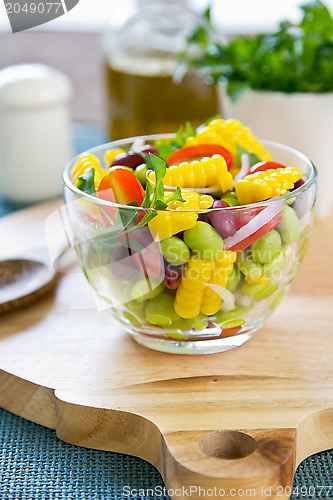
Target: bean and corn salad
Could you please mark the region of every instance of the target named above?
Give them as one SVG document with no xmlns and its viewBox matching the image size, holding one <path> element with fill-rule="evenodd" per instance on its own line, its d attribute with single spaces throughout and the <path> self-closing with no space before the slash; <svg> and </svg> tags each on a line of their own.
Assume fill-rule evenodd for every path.
<svg viewBox="0 0 333 500">
<path fill-rule="evenodd" d="M 93 243 L 84 257 L 84 268 L 88 279 L 95 288 L 102 279 L 109 281 L 103 292 L 112 312 L 127 325 L 149 332 L 151 328 L 168 338 L 179 340 L 191 338 L 213 330 L 221 336 L 236 335 L 247 321 L 255 321 L 254 306 L 260 302 L 273 310 L 282 298 L 281 282 L 285 288 L 304 254 L 308 239 L 309 223 L 304 221 L 307 200 L 296 199 L 292 193 L 306 182 L 306 177 L 295 166 L 278 163 L 251 132 L 237 120 L 224 120 L 218 117 L 195 130 L 188 122 L 173 138 L 156 140 L 129 150 L 117 149 L 106 150 L 104 163 L 92 154 L 84 154 L 79 158 L 71 172 L 72 181 L 79 190 L 108 203 L 94 205 L 82 197 L 79 209 L 91 223 Z M 98 278 L 93 273 L 97 262 L 103 269 Z M 292 253 L 294 271 L 287 267 Z M 87 266 L 92 251 L 94 265 Z M 117 297 L 118 303 L 109 297 Z"/>
</svg>

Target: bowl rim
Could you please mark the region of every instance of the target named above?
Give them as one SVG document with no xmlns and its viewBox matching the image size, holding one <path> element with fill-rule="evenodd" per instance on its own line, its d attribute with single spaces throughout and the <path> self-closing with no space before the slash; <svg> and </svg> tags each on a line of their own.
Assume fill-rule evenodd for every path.
<svg viewBox="0 0 333 500">
<path fill-rule="evenodd" d="M 171 139 L 175 137 L 175 133 L 167 134 L 154 134 L 130 137 L 104 143 L 84 151 L 74 157 L 66 166 L 62 175 L 64 186 L 76 195 L 89 201 L 105 206 L 128 209 L 143 211 L 146 213 L 153 211 L 164 211 L 149 207 L 139 207 L 128 205 L 119 204 L 98 198 L 82 191 L 75 186 L 71 180 L 69 172 L 79 158 L 86 154 L 94 154 L 101 151 L 109 149 L 116 149 L 128 143 L 133 143 L 136 141 L 145 142 L 148 140 L 156 140 Z M 284 201 L 297 196 L 308 189 L 316 182 L 318 174 L 316 167 L 310 159 L 303 153 L 289 146 L 274 141 L 262 139 L 257 140 L 265 146 L 278 148 L 293 154 L 306 163 L 310 170 L 308 177 L 302 186 L 293 191 L 286 194 L 255 203 L 243 205 L 203 209 L 185 209 L 181 210 L 177 209 L 177 213 L 187 212 L 207 213 L 213 211 L 229 210 L 242 212 L 253 209 L 264 208 L 275 202 L 283 200 Z M 167 210 L 171 212 L 174 210 Z"/>
</svg>

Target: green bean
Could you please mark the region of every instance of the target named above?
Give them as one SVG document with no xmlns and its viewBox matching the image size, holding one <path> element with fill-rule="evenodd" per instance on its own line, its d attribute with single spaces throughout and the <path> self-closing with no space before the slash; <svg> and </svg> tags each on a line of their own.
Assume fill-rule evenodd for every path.
<svg viewBox="0 0 333 500">
<path fill-rule="evenodd" d="M 297 216 L 295 211 L 289 206 L 285 206 L 281 213 L 282 219 L 280 223 L 277 228 L 281 236 L 283 242 L 286 243 L 296 242 L 299 240 L 302 231 L 300 222 Z"/>
<path fill-rule="evenodd" d="M 244 252 L 240 252 L 237 257 L 236 263 L 240 271 L 246 276 L 253 280 L 259 280 L 263 275 L 263 266 L 259 263 L 254 260 L 252 254 Z"/>
<path fill-rule="evenodd" d="M 139 181 L 143 186 L 144 188 L 146 185 L 146 173 L 148 169 L 147 165 L 146 164 L 142 164 L 138 166 L 134 171 L 135 176 L 137 177 Z M 134 170 L 132 169 L 131 169 L 132 171 Z"/>
<path fill-rule="evenodd" d="M 264 235 L 252 244 L 251 249 L 251 254 L 254 260 L 262 264 L 267 264 L 271 262 L 279 256 L 281 252 L 281 239 L 280 235 L 277 231 L 273 229 Z"/>
<path fill-rule="evenodd" d="M 166 292 L 157 297 L 150 299 L 147 303 L 145 309 L 146 316 L 146 320 L 150 323 L 155 325 L 166 326 L 170 326 L 175 320 L 179 319 L 179 315 L 175 312 L 173 304 L 174 302 L 174 297 L 170 294 Z"/>
<path fill-rule="evenodd" d="M 234 292 L 238 286 L 242 279 L 241 274 L 237 266 L 235 264 L 228 278 L 228 280 L 226 286 L 226 287 L 229 291 Z"/>
<path fill-rule="evenodd" d="M 203 330 L 207 327 L 208 323 L 208 319 L 207 316 L 201 313 L 198 314 L 198 315 L 193 318 L 192 317 L 189 321 L 193 328 L 197 330 Z"/>
<path fill-rule="evenodd" d="M 225 328 L 234 328 L 242 325 L 245 321 L 244 316 L 244 312 L 241 308 L 236 308 L 232 310 L 227 312 L 225 312 L 219 311 L 216 315 L 215 323 L 219 325 L 222 329 Z"/>
<path fill-rule="evenodd" d="M 175 236 L 172 236 L 163 240 L 162 240 L 160 244 L 162 253 L 165 259 L 171 264 L 179 266 L 186 263 L 190 258 L 190 252 L 189 248 L 184 241 L 179 238 Z"/>
<path fill-rule="evenodd" d="M 279 256 L 271 262 L 268 264 L 264 264 L 263 267 L 263 274 L 268 278 L 278 279 L 278 278 L 280 274 L 283 270 L 285 266 L 286 262 L 286 257 L 285 250 L 282 245 L 282 250 Z"/>
<path fill-rule="evenodd" d="M 274 293 L 278 288 L 278 283 L 258 284 L 248 284 L 245 280 L 239 287 L 239 291 L 244 295 L 250 296 L 253 300 L 257 301 L 262 300 L 268 297 Z"/>
<path fill-rule="evenodd" d="M 208 260 L 213 260 L 217 259 L 220 255 L 223 249 L 223 241 L 221 237 L 217 231 L 209 224 L 198 220 L 193 228 L 189 229 L 184 232 L 184 240 L 190 249 L 197 253 L 201 259 Z"/>
<path fill-rule="evenodd" d="M 192 330 L 192 326 L 190 322 L 188 320 L 181 318 L 180 318 L 176 320 L 172 322 L 172 323 L 170 326 L 170 330 L 191 331 L 189 330 Z"/>
<path fill-rule="evenodd" d="M 133 299 L 139 302 L 156 297 L 157 296 L 162 293 L 165 287 L 158 279 L 151 279 L 146 276 L 137 282 L 133 285 L 131 294 Z"/>
</svg>

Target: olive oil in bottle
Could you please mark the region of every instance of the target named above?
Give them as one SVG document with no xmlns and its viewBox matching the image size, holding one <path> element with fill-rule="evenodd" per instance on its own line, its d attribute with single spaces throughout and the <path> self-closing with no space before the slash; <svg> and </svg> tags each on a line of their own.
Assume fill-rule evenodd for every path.
<svg viewBox="0 0 333 500">
<path fill-rule="evenodd" d="M 185 40 L 195 26 L 206 22 L 203 18 L 190 10 L 184 0 L 137 0 L 137 12 L 113 33 L 105 38 L 105 61 L 107 76 L 109 136 L 113 140 L 125 137 L 155 133 L 175 132 L 180 125 L 189 120 L 195 127 L 210 117 L 218 113 L 218 100 L 216 86 L 203 81 L 194 71 L 189 72 L 180 83 L 175 83 L 173 77 L 178 64 L 178 52 L 184 48 Z"/>
</svg>

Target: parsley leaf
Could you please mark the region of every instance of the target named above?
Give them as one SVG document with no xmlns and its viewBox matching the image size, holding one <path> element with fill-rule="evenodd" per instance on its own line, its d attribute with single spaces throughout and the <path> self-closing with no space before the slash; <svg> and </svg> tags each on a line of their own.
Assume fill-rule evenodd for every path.
<svg viewBox="0 0 333 500">
<path fill-rule="evenodd" d="M 259 157 L 252 152 L 247 150 L 238 144 L 236 142 L 236 150 L 237 158 L 237 162 L 240 166 L 242 164 L 241 157 L 243 154 L 247 154 L 249 156 L 250 166 L 252 166 L 256 164 L 257 163 L 263 161 Z"/>
<path fill-rule="evenodd" d="M 78 189 L 92 195 L 96 195 L 96 192 L 94 182 L 94 177 L 95 169 L 92 167 L 88 169 L 78 178 L 77 187 Z"/>
<path fill-rule="evenodd" d="M 202 32 L 202 26 L 198 27 L 187 40 L 187 49 L 179 54 L 180 61 L 189 69 L 195 66 L 203 77 L 210 75 L 216 81 L 225 81 L 227 86 L 227 92 L 234 101 L 238 99 L 247 87 L 258 90 L 281 91 L 286 93 L 305 92 L 328 92 L 333 91 L 333 20 L 329 9 L 319 0 L 314 0 L 299 7 L 303 12 L 303 17 L 299 23 L 293 23 L 288 20 L 281 22 L 278 30 L 274 33 L 265 33 L 254 36 L 239 35 L 223 43 L 217 39 L 209 41 L 208 32 L 206 38 Z"/>
</svg>

